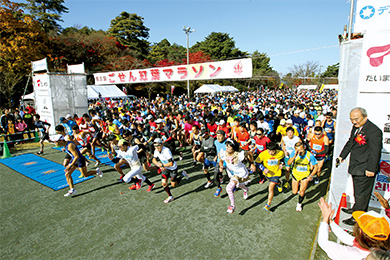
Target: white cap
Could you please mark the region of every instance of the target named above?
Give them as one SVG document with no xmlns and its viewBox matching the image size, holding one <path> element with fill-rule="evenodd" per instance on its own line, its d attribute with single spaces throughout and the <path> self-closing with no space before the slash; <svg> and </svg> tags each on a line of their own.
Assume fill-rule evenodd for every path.
<svg viewBox="0 0 390 260">
<path fill-rule="evenodd" d="M 294 122 L 290 119 L 289 119 L 287 120 L 286 121 L 287 124 L 292 124 Z"/>
<path fill-rule="evenodd" d="M 162 144 L 162 140 L 160 138 L 156 138 L 153 142 L 155 143 Z"/>
<path fill-rule="evenodd" d="M 157 119 L 155 122 L 156 124 L 163 123 L 163 120 L 161 119 Z"/>
<path fill-rule="evenodd" d="M 225 122 L 222 118 L 219 122 L 220 125 L 223 125 Z"/>
<path fill-rule="evenodd" d="M 145 118 L 149 120 L 153 118 L 153 116 L 151 115 L 149 115 Z"/>
<path fill-rule="evenodd" d="M 70 119 L 72 117 L 71 114 L 67 114 L 65 117 L 66 119 Z"/>
</svg>

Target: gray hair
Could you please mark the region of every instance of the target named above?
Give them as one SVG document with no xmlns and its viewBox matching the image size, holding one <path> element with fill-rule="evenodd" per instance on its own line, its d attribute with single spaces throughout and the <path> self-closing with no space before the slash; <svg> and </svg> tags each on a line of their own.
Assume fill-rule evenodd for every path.
<svg viewBox="0 0 390 260">
<path fill-rule="evenodd" d="M 367 117 L 367 113 L 366 109 L 365 109 L 361 107 L 357 107 L 353 108 L 350 112 L 351 113 L 356 110 L 359 110 L 361 113 L 363 117 Z"/>
</svg>

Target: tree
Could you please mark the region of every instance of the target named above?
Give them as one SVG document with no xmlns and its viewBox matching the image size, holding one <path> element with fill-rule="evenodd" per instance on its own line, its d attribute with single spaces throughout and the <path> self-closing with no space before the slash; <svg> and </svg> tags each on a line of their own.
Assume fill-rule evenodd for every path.
<svg viewBox="0 0 390 260">
<path fill-rule="evenodd" d="M 203 51 L 205 55 L 209 55 L 212 59 L 217 60 L 225 60 L 245 57 L 247 56 L 247 52 L 243 52 L 236 48 L 234 40 L 230 37 L 228 33 L 213 32 L 206 37 L 204 41 L 198 42 L 191 48 L 191 52 Z"/>
<path fill-rule="evenodd" d="M 293 77 L 299 77 L 303 78 L 308 77 L 314 77 L 318 71 L 319 65 L 318 61 L 308 61 L 305 63 L 297 65 L 293 65 L 293 67 L 289 69 Z"/>
<path fill-rule="evenodd" d="M 265 76 L 269 74 L 273 71 L 272 67 L 270 65 L 270 59 L 267 55 L 266 53 L 260 53 L 256 50 L 252 55 L 252 59 L 253 73 L 255 75 L 261 76 Z"/>
<path fill-rule="evenodd" d="M 339 63 L 337 63 L 333 65 L 329 65 L 324 73 L 322 73 L 321 77 L 325 78 L 326 77 L 338 77 L 339 69 Z"/>
<path fill-rule="evenodd" d="M 132 49 L 137 53 L 137 58 L 143 59 L 147 57 L 149 45 L 149 43 L 147 40 L 149 37 L 149 29 L 143 23 L 144 18 L 135 14 L 131 14 L 126 12 L 122 12 L 121 14 L 111 21 L 110 27 L 108 31 L 109 35 L 116 37 L 119 43 Z"/>
<path fill-rule="evenodd" d="M 194 53 L 189 53 L 189 62 L 190 64 L 201 63 L 208 62 L 212 61 L 211 57 L 208 55 L 204 54 L 204 52 L 203 51 L 199 51 Z M 184 58 L 183 60 L 183 64 L 187 64 L 187 58 Z"/>
<path fill-rule="evenodd" d="M 3 5 L 0 9 L 0 92 L 9 104 L 10 99 L 14 98 L 21 95 L 24 87 L 21 83 L 26 75 L 30 74 L 31 68 L 31 61 L 39 60 L 45 57 L 48 52 L 48 35 L 42 31 L 40 24 L 29 16 L 24 16 L 19 4 L 7 0 L 3 0 Z"/>
<path fill-rule="evenodd" d="M 169 50 L 171 46 L 170 42 L 166 39 L 164 39 L 158 43 L 152 45 L 148 56 L 148 60 L 152 63 L 156 63 L 156 62 L 164 60 L 168 60 Z"/>
<path fill-rule="evenodd" d="M 62 27 L 58 24 L 58 20 L 62 22 L 61 15 L 63 13 L 68 13 L 68 8 L 63 5 L 64 0 L 25 0 L 28 2 L 25 4 L 21 4 L 24 8 L 29 11 L 30 15 L 41 23 L 42 27 L 45 32 L 54 31 L 59 31 Z"/>
</svg>

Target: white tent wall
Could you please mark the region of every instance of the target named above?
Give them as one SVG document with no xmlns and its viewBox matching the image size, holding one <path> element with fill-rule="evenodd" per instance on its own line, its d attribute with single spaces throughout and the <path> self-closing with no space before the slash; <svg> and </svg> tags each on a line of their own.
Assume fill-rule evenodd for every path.
<svg viewBox="0 0 390 260">
<path fill-rule="evenodd" d="M 87 93 L 86 76 L 73 74 L 69 75 L 59 74 L 49 74 L 53 107 L 54 121 L 55 119 L 56 125 L 59 121 L 59 118 L 68 114 L 77 114 L 80 116 L 87 112 L 88 108 Z M 54 130 L 54 127 L 50 128 Z"/>
<path fill-rule="evenodd" d="M 334 154 L 333 159 L 337 158 L 349 137 L 352 126 L 349 116 L 350 110 L 357 105 L 358 93 L 358 86 L 363 39 L 343 42 L 340 47 L 340 60 L 338 100 L 338 108 L 337 121 L 335 135 Z M 337 169 L 335 166 L 335 159 L 333 163 L 331 179 L 329 195 L 329 200 L 334 205 L 338 205 L 343 192 L 347 192 L 347 201 L 354 204 L 352 179 L 348 172 L 348 163 L 342 163 Z M 345 160 L 348 162 L 349 158 Z"/>
</svg>

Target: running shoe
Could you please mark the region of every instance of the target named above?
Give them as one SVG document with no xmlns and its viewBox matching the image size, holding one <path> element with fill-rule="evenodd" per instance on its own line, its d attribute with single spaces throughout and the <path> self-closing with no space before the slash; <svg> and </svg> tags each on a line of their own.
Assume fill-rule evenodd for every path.
<svg viewBox="0 0 390 260">
<path fill-rule="evenodd" d="M 189 175 L 185 172 L 187 171 L 183 171 L 182 173 L 183 179 L 184 177 L 187 181 L 189 179 Z"/>
<path fill-rule="evenodd" d="M 263 179 L 260 179 L 259 184 L 263 184 L 265 182 L 265 178 L 261 178 Z"/>
<path fill-rule="evenodd" d="M 209 188 L 212 184 L 211 180 L 210 182 L 209 180 L 204 187 L 205 188 Z"/>
<path fill-rule="evenodd" d="M 181 156 L 179 156 L 179 160 L 182 161 L 183 159 L 183 157 Z"/>
<path fill-rule="evenodd" d="M 124 182 L 123 178 L 124 176 L 125 175 L 121 175 L 121 176 L 118 180 L 118 182 Z"/>
<path fill-rule="evenodd" d="M 76 190 L 74 189 L 72 189 L 68 191 L 69 192 L 65 194 L 64 197 L 67 197 L 72 196 L 76 194 Z"/>
<path fill-rule="evenodd" d="M 249 191 L 249 187 L 248 190 L 245 192 L 244 190 L 243 197 L 245 200 L 247 199 L 249 195 L 248 196 Z"/>
<path fill-rule="evenodd" d="M 320 183 L 319 179 L 320 178 L 316 177 L 314 179 L 314 184 L 316 184 L 316 185 Z"/>
<path fill-rule="evenodd" d="M 265 205 L 263 208 L 264 210 L 269 211 L 270 211 L 270 205 L 266 204 Z"/>
<path fill-rule="evenodd" d="M 96 161 L 94 166 L 97 167 L 101 162 L 100 161 Z"/>
<path fill-rule="evenodd" d="M 217 188 L 217 189 L 214 195 L 215 197 L 219 197 L 222 190 L 222 188 Z"/>
<path fill-rule="evenodd" d="M 227 210 L 227 213 L 231 214 L 235 211 L 235 207 L 233 206 L 229 206 Z"/>
<path fill-rule="evenodd" d="M 159 168 L 157 168 L 158 175 L 159 174 L 161 174 L 162 170 Z"/>
<path fill-rule="evenodd" d="M 89 166 L 90 162 L 86 160 L 86 166 Z"/>
<path fill-rule="evenodd" d="M 42 151 L 37 152 L 38 155 L 41 155 L 45 152 Z"/>
<path fill-rule="evenodd" d="M 166 204 L 173 201 L 174 200 L 173 196 L 169 196 L 168 198 L 164 200 L 165 205 Z"/>
<path fill-rule="evenodd" d="M 136 186 L 137 188 L 136 184 L 134 184 L 128 188 L 131 190 L 136 190 Z"/>
<path fill-rule="evenodd" d="M 278 191 L 281 192 L 283 191 L 283 187 L 280 182 L 279 184 L 278 182 L 277 187 Z"/>
<path fill-rule="evenodd" d="M 289 182 L 287 182 L 282 186 L 286 189 L 289 189 L 290 187 L 290 186 Z"/>
<path fill-rule="evenodd" d="M 186 151 L 186 147 L 182 147 L 180 150 L 181 152 Z"/>
<path fill-rule="evenodd" d="M 297 212 L 301 212 L 302 210 L 302 204 L 301 203 L 297 203 L 296 210 Z"/>
<path fill-rule="evenodd" d="M 135 184 L 136 186 L 136 190 L 139 190 L 141 187 L 143 183 L 143 180 L 142 179 L 140 180 Z"/>
<path fill-rule="evenodd" d="M 99 177 L 103 177 L 103 172 L 99 169 L 101 168 L 96 168 L 96 172 L 98 173 L 96 173 Z"/>
<path fill-rule="evenodd" d="M 147 192 L 153 191 L 152 190 L 155 186 L 155 184 L 151 184 L 153 185 L 148 186 Z"/>
</svg>

